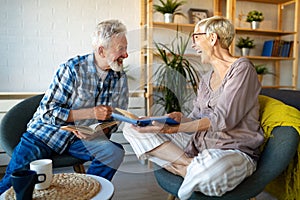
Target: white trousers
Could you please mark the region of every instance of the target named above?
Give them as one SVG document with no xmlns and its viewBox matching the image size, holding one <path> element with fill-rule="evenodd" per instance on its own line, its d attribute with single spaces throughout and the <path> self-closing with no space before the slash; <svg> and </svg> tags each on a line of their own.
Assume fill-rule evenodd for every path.
<svg viewBox="0 0 300 200">
<path fill-rule="evenodd" d="M 189 141 L 192 135 L 191 135 L 184 133 L 167 134 L 145 133 L 140 133 L 133 129 L 132 129 L 130 124 L 126 123 L 123 129 L 123 133 L 125 138 L 130 144 L 137 157 L 140 159 L 149 159 L 161 166 L 167 162 L 165 160 L 165 162 L 157 158 L 151 157 L 149 155 L 145 154 L 150 151 L 164 143 L 168 141 L 170 141 L 182 149 L 184 149 Z"/>
<path fill-rule="evenodd" d="M 189 198 L 193 191 L 199 191 L 209 196 L 221 196 L 226 192 L 232 190 L 246 178 L 254 172 L 256 168 L 256 163 L 246 154 L 238 150 L 206 149 L 202 151 L 195 157 L 187 168 L 187 173 L 181 186 L 178 192 L 179 198 L 183 200 Z M 191 135 L 185 133 L 167 134 L 144 133 L 140 133 L 130 127 L 130 125 L 126 124 L 123 129 L 124 136 L 131 145 L 135 153 L 140 160 L 148 157 L 147 153 L 165 142 L 170 141 L 177 145 L 180 148 L 184 149 L 191 137 Z M 156 158 L 148 158 L 162 166 L 168 163 Z"/>
</svg>

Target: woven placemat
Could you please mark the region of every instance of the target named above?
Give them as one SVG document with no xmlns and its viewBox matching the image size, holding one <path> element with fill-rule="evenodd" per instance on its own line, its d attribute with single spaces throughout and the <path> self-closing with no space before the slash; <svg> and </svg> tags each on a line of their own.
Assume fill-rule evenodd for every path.
<svg viewBox="0 0 300 200">
<path fill-rule="evenodd" d="M 33 199 L 36 200 L 42 199 L 45 200 L 62 199 L 79 200 L 91 199 L 99 193 L 101 189 L 101 184 L 95 179 L 84 174 L 72 173 L 63 173 L 59 174 L 54 174 L 52 182 L 49 188 L 42 190 L 34 190 L 33 195 Z M 10 200 L 15 200 L 15 193 L 12 187 L 6 192 L 5 199 Z"/>
</svg>

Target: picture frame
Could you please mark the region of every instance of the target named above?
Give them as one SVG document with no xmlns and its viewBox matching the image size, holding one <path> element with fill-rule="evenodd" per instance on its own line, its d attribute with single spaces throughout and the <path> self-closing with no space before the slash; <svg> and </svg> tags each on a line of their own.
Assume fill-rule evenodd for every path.
<svg viewBox="0 0 300 200">
<path fill-rule="evenodd" d="M 208 10 L 206 9 L 200 9 L 194 8 L 190 8 L 188 12 L 189 17 L 189 21 L 191 24 L 195 24 L 199 21 L 208 17 Z"/>
</svg>

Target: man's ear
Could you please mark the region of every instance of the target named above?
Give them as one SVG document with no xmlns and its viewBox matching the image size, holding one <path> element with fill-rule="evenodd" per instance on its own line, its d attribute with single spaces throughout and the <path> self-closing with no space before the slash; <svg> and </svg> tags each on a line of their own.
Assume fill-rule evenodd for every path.
<svg viewBox="0 0 300 200">
<path fill-rule="evenodd" d="M 101 57 L 105 57 L 104 48 L 103 46 L 99 46 L 98 49 L 98 53 Z"/>
</svg>

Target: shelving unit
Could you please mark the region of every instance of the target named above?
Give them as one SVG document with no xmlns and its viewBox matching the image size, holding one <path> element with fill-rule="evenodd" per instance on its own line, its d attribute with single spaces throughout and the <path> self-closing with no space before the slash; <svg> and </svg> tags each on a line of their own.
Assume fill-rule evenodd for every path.
<svg viewBox="0 0 300 200">
<path fill-rule="evenodd" d="M 249 60 L 269 62 L 273 62 L 275 75 L 274 78 L 274 84 L 270 86 L 262 86 L 264 87 L 297 89 L 298 69 L 298 64 L 299 60 L 298 58 L 299 40 L 298 36 L 299 24 L 299 0 L 214 0 L 215 4 L 214 9 L 214 13 L 225 16 L 229 19 L 235 24 L 237 17 L 237 2 L 243 2 L 272 4 L 277 6 L 277 26 L 275 30 L 264 29 L 263 26 L 259 29 L 254 30 L 249 28 L 236 27 L 236 39 L 240 35 L 250 35 L 255 38 L 255 36 L 264 36 L 279 40 L 284 36 L 292 36 L 292 40 L 294 41 L 293 48 L 293 57 L 267 57 L 256 55 L 258 56 L 248 56 Z M 285 61 L 291 61 L 292 63 L 291 85 L 280 85 L 280 70 L 282 66 Z M 289 31 L 284 30 L 283 25 L 284 21 L 288 19 L 283 19 L 283 11 L 284 7 L 290 5 L 294 6 L 293 12 L 294 18 L 294 23 L 293 28 Z M 234 44 L 231 47 L 231 54 L 236 55 Z M 265 10 L 260 10 L 267 16 L 267 9 Z M 226 11 L 226 15 L 221 11 Z M 235 41 L 232 42 L 235 44 Z"/>
<path fill-rule="evenodd" d="M 155 88 L 152 83 L 151 80 L 153 73 L 153 68 L 152 66 L 154 58 L 153 45 L 153 28 L 159 28 L 175 30 L 179 27 L 179 31 L 184 32 L 192 32 L 194 28 L 194 24 L 167 23 L 161 22 L 153 22 L 153 0 L 142 0 L 141 7 L 141 26 L 143 29 L 141 36 L 142 40 L 141 42 L 142 46 L 140 63 L 141 61 L 141 66 L 145 66 L 144 72 L 145 74 L 145 81 L 144 85 L 146 86 L 146 94 L 147 106 L 146 110 L 148 115 L 151 115 L 151 107 L 153 104 L 153 93 Z"/>
<path fill-rule="evenodd" d="M 252 56 L 248 56 L 249 59 L 255 61 L 271 62 L 274 67 L 274 72 L 277 76 L 274 76 L 274 84 L 264 87 L 296 89 L 298 76 L 298 55 L 299 41 L 298 37 L 299 21 L 299 0 L 214 0 L 213 9 L 214 15 L 219 15 L 224 16 L 231 20 L 235 25 L 236 15 L 236 3 L 241 1 L 253 3 L 265 3 L 275 5 L 277 6 L 277 27 L 273 30 L 260 28 L 260 29 L 253 30 L 249 28 L 237 27 L 236 25 L 236 31 L 237 37 L 240 35 L 263 36 L 275 39 L 280 39 L 285 36 L 293 36 L 294 45 L 293 48 L 293 57 L 265 57 L 258 55 Z M 145 66 L 145 79 L 147 104 L 147 113 L 151 115 L 150 111 L 153 104 L 153 86 L 150 80 L 153 74 L 153 70 L 152 65 L 154 56 L 152 51 L 153 35 L 153 28 L 161 28 L 175 30 L 179 27 L 179 31 L 186 32 L 192 32 L 194 28 L 194 24 L 162 23 L 164 22 L 153 22 L 153 0 L 142 0 L 141 7 L 141 25 L 144 29 L 141 36 L 143 45 L 141 55 L 141 62 L 142 66 Z M 282 9 L 286 6 L 294 4 L 294 25 L 292 30 L 287 31 L 283 29 L 284 20 L 282 19 L 283 13 Z M 280 69 L 283 62 L 292 62 L 292 71 L 292 85 L 280 85 Z M 230 51 L 234 55 L 239 57 L 235 52 L 235 41 L 233 41 Z M 262 12 L 267 14 L 267 11 L 262 10 Z"/>
</svg>

